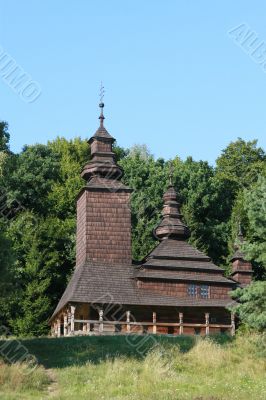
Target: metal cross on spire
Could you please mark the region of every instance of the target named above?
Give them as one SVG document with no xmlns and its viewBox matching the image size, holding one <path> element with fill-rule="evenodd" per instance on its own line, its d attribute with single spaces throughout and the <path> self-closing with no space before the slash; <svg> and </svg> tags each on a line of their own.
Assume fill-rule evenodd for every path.
<svg viewBox="0 0 266 400">
<path fill-rule="evenodd" d="M 173 176 L 174 172 L 173 163 L 171 160 L 170 164 L 169 173 L 169 185 L 172 186 L 173 186 Z"/>
<path fill-rule="evenodd" d="M 101 109 L 101 113 L 99 118 L 100 120 L 100 126 L 103 127 L 103 122 L 105 118 L 103 114 L 103 110 L 104 106 L 103 100 L 105 92 L 104 87 L 101 81 L 99 96 L 100 98 L 100 102 L 99 106 Z"/>
<path fill-rule="evenodd" d="M 243 234 L 242 230 L 241 221 L 239 221 L 238 226 L 238 237 L 241 241 L 243 238 Z"/>
<path fill-rule="evenodd" d="M 105 92 L 104 86 L 103 85 L 101 80 L 100 91 L 99 95 L 100 99 L 100 103 L 103 103 L 103 100 Z"/>
</svg>

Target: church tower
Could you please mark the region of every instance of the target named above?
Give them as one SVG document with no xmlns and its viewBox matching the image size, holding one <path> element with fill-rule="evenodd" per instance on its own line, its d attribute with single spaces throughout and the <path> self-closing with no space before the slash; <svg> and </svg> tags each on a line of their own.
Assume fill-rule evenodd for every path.
<svg viewBox="0 0 266 400">
<path fill-rule="evenodd" d="M 104 117 L 103 113 L 104 103 L 100 102 L 99 106 L 101 110 L 100 118 L 100 125 L 98 129 L 88 142 L 91 150 L 91 159 L 84 167 L 81 175 L 86 182 L 86 185 L 81 191 L 78 196 L 77 203 L 77 232 L 76 255 L 76 266 L 78 267 L 85 262 L 89 262 L 93 264 L 115 265 L 128 264 L 132 265 L 131 242 L 131 223 L 130 194 L 132 190 L 125 186 L 120 180 L 123 175 L 123 170 L 117 165 L 113 148 L 113 144 L 115 140 L 108 132 L 104 126 Z"/>
</svg>

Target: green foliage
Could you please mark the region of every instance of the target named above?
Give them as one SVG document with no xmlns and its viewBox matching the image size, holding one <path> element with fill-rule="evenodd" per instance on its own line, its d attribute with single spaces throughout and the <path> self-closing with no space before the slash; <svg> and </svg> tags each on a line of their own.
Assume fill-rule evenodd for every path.
<svg viewBox="0 0 266 400">
<path fill-rule="evenodd" d="M 35 145 L 31 146 L 25 146 L 21 154 L 17 158 L 11 175 L 6 177 L 7 184 L 9 188 L 8 193 L 8 202 L 11 203 L 15 201 L 19 202 L 24 208 L 31 210 L 44 215 L 49 211 L 49 202 L 47 196 L 50 191 L 51 191 L 53 183 L 58 180 L 59 160 L 58 155 L 51 150 L 48 146 L 42 145 Z"/>
<path fill-rule="evenodd" d="M 190 240 L 194 245 L 205 251 L 218 263 L 223 263 L 228 251 L 227 243 L 230 232 L 228 221 L 231 213 L 231 205 L 228 194 L 230 188 L 227 182 L 217 180 L 215 170 L 203 161 L 197 162 L 190 158 L 183 162 L 177 157 L 173 161 L 174 171 L 174 185 L 177 191 L 185 221 L 189 225 L 192 234 Z M 152 231 L 159 222 L 163 203 L 163 194 L 169 183 L 169 163 L 161 159 L 156 160 L 144 149 L 135 146 L 128 156 L 122 159 L 121 164 L 125 171 L 124 182 L 135 190 L 132 195 L 133 252 L 134 258 L 139 261 L 150 252 L 155 245 Z"/>
<path fill-rule="evenodd" d="M 10 135 L 8 131 L 8 124 L 5 122 L 4 121 L 0 121 L 0 152 L 4 151 L 8 151 L 9 149 L 9 143 Z"/>
<path fill-rule="evenodd" d="M 228 272 L 230 269 L 230 256 L 233 252 L 233 245 L 235 241 L 238 230 L 238 226 L 240 221 L 245 237 L 252 236 L 249 225 L 250 225 L 246 204 L 248 193 L 252 192 L 260 174 L 265 174 L 266 162 L 266 156 L 264 150 L 257 146 L 256 140 L 246 142 L 240 138 L 235 142 L 230 143 L 217 160 L 216 178 L 220 185 L 228 188 L 225 192 L 224 200 L 227 204 L 227 239 L 228 249 L 226 261 Z M 247 255 L 252 261 L 255 272 L 255 276 L 260 278 L 262 277 L 261 268 L 255 260 L 248 251 Z M 263 199 L 260 200 L 262 205 Z"/>
<path fill-rule="evenodd" d="M 127 149 L 125 149 L 117 145 L 116 141 L 113 146 L 113 152 L 115 153 L 116 161 L 118 162 L 128 155 L 129 154 L 129 150 Z"/>
<path fill-rule="evenodd" d="M 155 161 L 153 157 L 148 155 L 143 158 L 143 153 L 135 151 L 120 161 L 120 164 L 123 168 L 125 173 L 123 180 L 126 184 L 134 190 L 131 198 L 132 216 L 132 246 L 133 258 L 137 260 L 141 260 L 151 251 L 155 244 L 152 232 L 159 220 L 162 207 L 162 198 L 164 190 L 166 187 L 166 172 L 164 168 L 164 160 L 159 160 Z"/>
<path fill-rule="evenodd" d="M 5 163 L 7 158 L 7 154 L 3 151 L 0 151 L 0 178 L 3 178 L 4 168 Z"/>
<path fill-rule="evenodd" d="M 4 221 L 0 219 L 0 278 L 1 276 L 0 283 L 0 325 L 5 324 L 7 320 L 8 316 L 9 309 L 8 300 L 13 289 L 12 282 L 12 277 L 10 273 L 9 268 L 10 264 L 12 264 L 13 260 L 13 254 L 12 250 L 11 243 L 8 239 L 6 233 L 6 227 Z"/>
<path fill-rule="evenodd" d="M 5 324 L 9 325 L 14 333 L 22 335 L 32 334 L 37 335 L 47 333 L 49 329 L 47 322 L 65 288 L 75 261 L 75 242 L 76 220 L 75 198 L 83 184 L 80 175 L 81 168 L 88 159 L 88 147 L 86 142 L 78 138 L 72 141 L 60 138 L 45 145 L 28 146 L 14 159 L 4 177 L 4 189 L 7 199 L 5 206 L 8 210 L 9 221 L 5 220 L 7 240 L 12 244 L 13 259 L 9 258 L 7 264 L 8 274 L 11 278 L 11 284 L 6 278 L 3 285 L 6 293 L 8 285 L 12 285 L 12 291 L 8 299 L 8 309 L 5 313 Z M 12 207 L 19 205 L 16 211 L 12 213 Z M 1 239 L 2 246 L 6 244 Z"/>
<path fill-rule="evenodd" d="M 46 194 L 49 202 L 49 212 L 61 218 L 72 217 L 76 214 L 76 200 L 77 195 L 85 182 L 81 179 L 80 174 L 82 168 L 88 160 L 88 154 L 89 154 L 87 142 L 78 138 L 68 141 L 64 138 L 56 138 L 53 142 L 49 142 L 48 145 L 49 150 L 58 157 L 57 178 L 53 180 L 50 191 Z"/>
<path fill-rule="evenodd" d="M 3 194 L 4 178 L 5 170 L 8 159 L 11 153 L 10 154 L 9 147 L 9 142 L 10 136 L 8 132 L 8 125 L 5 121 L 0 121 L 0 211 L 3 204 L 3 197 L 2 199 Z"/>
<path fill-rule="evenodd" d="M 241 246 L 246 258 L 252 262 L 254 271 L 254 275 L 256 279 L 265 279 L 266 275 L 266 196 L 266 175 L 259 175 L 257 181 L 249 187 L 238 193 L 233 208 L 231 218 L 231 225 L 232 235 L 228 245 L 233 253 L 233 244 L 237 234 L 239 221 L 241 223 L 242 229 L 244 234 L 245 240 L 242 246 Z"/>
<path fill-rule="evenodd" d="M 75 218 L 63 220 L 55 217 L 38 218 L 31 213 L 25 212 L 19 215 L 10 225 L 8 233 L 10 239 L 13 243 L 13 250 L 16 255 L 16 261 L 13 266 L 13 275 L 18 279 L 19 283 L 14 292 L 14 299 L 19 298 L 20 306 L 13 317 L 9 322 L 14 333 L 22 335 L 32 334 L 37 335 L 47 333 L 48 329 L 47 321 L 51 315 L 51 311 L 55 307 L 58 300 L 58 294 L 62 293 L 67 283 L 68 276 L 72 270 L 75 258 L 74 252 L 75 244 L 75 239 L 74 235 L 75 229 Z"/>
<path fill-rule="evenodd" d="M 191 235 L 190 242 L 203 251 L 204 251 L 217 263 L 222 264 L 227 251 L 228 231 L 227 223 L 230 216 L 230 208 L 227 195 L 228 189 L 226 182 L 217 180 L 214 169 L 205 162 L 202 161 L 196 162 L 190 156 L 185 162 L 175 161 L 175 185 L 180 196 L 184 217 L 191 231 Z"/>
<path fill-rule="evenodd" d="M 221 156 L 217 159 L 217 172 L 220 179 L 225 179 L 230 181 L 232 188 L 235 192 L 249 186 L 257 180 L 257 176 L 262 172 L 265 166 L 266 156 L 264 150 L 257 146 L 257 140 L 255 140 L 246 142 L 240 138 L 235 142 L 231 142 L 223 152 Z"/>
<path fill-rule="evenodd" d="M 238 300 L 239 304 L 233 308 L 237 314 L 242 322 L 243 323 L 256 330 L 263 332 L 266 328 L 266 281 L 253 282 L 253 283 L 247 287 L 243 289 L 240 288 L 232 292 L 232 297 Z"/>
<path fill-rule="evenodd" d="M 260 175 L 255 185 L 253 185 L 251 189 L 245 191 L 244 202 L 244 208 L 246 212 L 247 218 L 247 240 L 244 249 L 249 259 L 253 260 L 260 264 L 264 271 L 264 275 L 266 275 L 266 176 Z"/>
</svg>

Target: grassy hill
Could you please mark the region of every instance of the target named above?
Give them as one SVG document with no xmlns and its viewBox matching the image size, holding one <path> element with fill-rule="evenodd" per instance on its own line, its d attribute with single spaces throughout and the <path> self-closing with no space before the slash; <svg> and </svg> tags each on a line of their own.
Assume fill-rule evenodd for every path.
<svg viewBox="0 0 266 400">
<path fill-rule="evenodd" d="M 251 336 L 239 336 L 234 340 L 225 336 L 219 336 L 206 339 L 191 337 L 132 336 L 128 337 L 122 336 L 81 337 L 56 339 L 50 338 L 0 341 L 0 353 L 3 357 L 0 361 L 0 400 L 26 400 L 37 399 L 80 400 L 84 399 L 155 400 L 244 400 L 249 399 L 264 400 L 266 396 L 266 348 L 265 337 L 256 335 Z"/>
</svg>

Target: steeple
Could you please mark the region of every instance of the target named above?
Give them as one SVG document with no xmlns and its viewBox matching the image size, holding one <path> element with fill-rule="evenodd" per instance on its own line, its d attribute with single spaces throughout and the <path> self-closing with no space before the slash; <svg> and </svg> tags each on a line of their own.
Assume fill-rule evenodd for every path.
<svg viewBox="0 0 266 400">
<path fill-rule="evenodd" d="M 235 239 L 234 246 L 233 246 L 235 251 L 234 252 L 233 257 L 232 255 L 231 260 L 232 262 L 236 260 L 244 260 L 244 255 L 240 248 L 241 245 L 244 241 L 244 239 L 242 231 L 241 223 L 239 221 L 238 229 L 238 233 Z"/>
<path fill-rule="evenodd" d="M 88 142 L 90 146 L 92 159 L 85 166 L 82 172 L 81 176 L 88 182 L 94 177 L 103 178 L 111 180 L 120 180 L 123 175 L 122 169 L 116 164 L 115 157 L 112 147 L 115 140 L 109 133 L 104 126 L 104 120 L 105 118 L 103 113 L 104 105 L 101 96 L 101 101 L 99 105 L 101 111 L 99 117 L 100 125 L 94 135 L 90 138 Z"/>
<path fill-rule="evenodd" d="M 235 240 L 234 247 L 234 253 L 232 257 L 231 258 L 232 266 L 232 270 L 231 277 L 236 281 L 242 286 L 246 286 L 251 283 L 252 277 L 253 272 L 251 263 L 245 259 L 245 255 L 241 249 L 241 245 L 244 241 L 244 237 L 242 232 L 241 223 L 239 223 L 238 229 L 238 233 Z"/>
<path fill-rule="evenodd" d="M 101 87 L 100 104 L 100 114 L 99 118 L 100 122 L 100 126 L 88 142 L 90 146 L 91 156 L 91 160 L 84 166 L 81 176 L 86 180 L 86 185 L 80 192 L 77 199 L 77 234 L 76 257 L 76 265 L 79 266 L 87 262 L 94 265 L 106 265 L 110 266 L 125 265 L 131 265 L 132 261 L 131 246 L 131 220 L 130 197 L 132 190 L 122 183 L 120 180 L 123 175 L 123 170 L 117 165 L 112 147 L 115 140 L 108 132 L 104 125 L 104 119 L 103 87 Z"/>
<path fill-rule="evenodd" d="M 173 183 L 173 176 L 172 165 L 170 168 L 169 180 L 169 184 L 168 188 L 163 197 L 164 203 L 162 214 L 163 217 L 159 225 L 154 229 L 154 235 L 157 239 L 162 240 L 169 238 L 181 239 L 187 239 L 190 234 L 188 227 L 182 222 L 182 216 L 179 210 L 179 204 L 177 200 L 177 194 L 174 188 Z"/>
<path fill-rule="evenodd" d="M 103 100 L 105 91 L 101 81 L 100 91 L 100 95 L 99 93 L 100 98 L 100 102 L 99 106 L 101 109 L 101 113 L 99 117 L 100 121 L 100 128 L 103 128 L 103 125 L 105 117 L 104 118 L 103 111 L 104 105 Z"/>
</svg>

